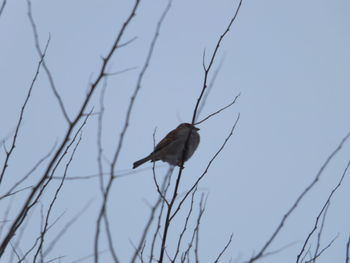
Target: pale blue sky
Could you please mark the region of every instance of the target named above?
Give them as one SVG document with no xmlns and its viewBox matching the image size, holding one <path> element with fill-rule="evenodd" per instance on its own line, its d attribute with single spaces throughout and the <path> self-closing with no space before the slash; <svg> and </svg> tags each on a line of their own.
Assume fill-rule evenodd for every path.
<svg viewBox="0 0 350 263">
<path fill-rule="evenodd" d="M 241 96 L 234 106 L 200 126 L 201 143 L 196 153 L 186 165 L 182 191 L 186 190 L 201 173 L 212 156 L 220 146 L 239 112 L 241 117 L 234 135 L 200 185 L 200 189 L 210 194 L 201 227 L 201 248 L 203 262 L 211 262 L 233 232 L 233 241 L 222 262 L 239 257 L 241 261 L 248 258 L 264 244 L 284 214 L 300 193 L 313 179 L 320 166 L 350 129 L 349 117 L 350 79 L 350 2 L 346 0 L 322 1 L 289 1 L 267 0 L 262 1 L 244 1 L 239 16 L 220 49 L 215 66 L 224 58 L 224 62 L 214 88 L 203 111 L 203 116 L 227 104 L 241 91 Z M 155 126 L 158 140 L 181 122 L 191 120 L 194 105 L 201 89 L 203 77 L 202 62 L 203 49 L 210 54 L 219 36 L 225 28 L 238 3 L 227 0 L 175 0 L 162 28 L 156 49 L 134 108 L 117 170 L 130 169 L 134 161 L 149 153 L 153 147 L 152 136 Z M 70 116 L 74 116 L 85 95 L 89 81 L 97 74 L 101 62 L 134 1 L 48 1 L 36 0 L 31 4 L 43 47 L 51 33 L 51 41 L 47 54 L 47 62 Z M 28 18 L 26 1 L 9 1 L 0 19 L 0 101 L 1 139 L 13 129 L 27 90 L 34 74 L 38 59 Z M 106 112 L 103 138 L 106 154 L 110 159 L 115 148 L 128 104 L 157 22 L 167 2 L 159 0 L 142 2 L 134 21 L 126 33 L 124 41 L 137 37 L 136 41 L 116 53 L 110 66 L 111 72 L 131 67 L 139 67 L 133 71 L 109 78 L 106 96 Z M 18 144 L 4 184 L 9 184 L 29 170 L 34 162 L 47 153 L 57 139 L 61 139 L 66 126 L 49 86 L 46 75 L 41 71 L 25 116 Z M 157 195 L 151 170 L 114 181 L 109 204 L 109 213 L 117 252 L 122 262 L 127 262 L 133 250 L 130 240 L 136 243 L 149 211 L 144 199 L 152 203 Z M 63 239 L 49 258 L 66 255 L 60 262 L 69 262 L 92 253 L 96 216 L 101 203 L 97 178 L 87 181 L 67 181 L 59 198 L 53 218 L 66 211 L 63 219 L 51 230 L 53 234 L 90 200 L 95 199 L 87 212 Z M 337 183 L 350 157 L 350 146 L 348 142 L 326 170 L 319 183 L 293 214 L 270 249 L 276 249 L 295 241 L 299 242 L 282 252 L 259 262 L 294 262 L 304 240 L 313 226 L 315 218 L 331 190 Z M 327 250 L 318 262 L 345 262 L 345 247 L 349 234 L 350 213 L 348 204 L 350 181 L 347 177 L 331 203 L 322 241 L 323 247 L 339 233 L 333 246 Z M 93 116 L 84 129 L 83 140 L 68 176 L 83 176 L 97 173 L 96 136 L 97 117 Z M 37 235 L 40 224 L 39 209 L 37 209 L 26 230 L 28 237 L 23 240 L 23 251 L 28 247 L 31 234 Z M 15 209 L 27 192 L 23 192 L 12 204 Z M 90 106 L 98 107 L 98 91 Z M 170 234 L 175 235 L 178 229 L 174 226 Z M 0 204 L 2 214 L 7 204 Z M 159 168 L 159 177 L 165 169 Z"/>
</svg>

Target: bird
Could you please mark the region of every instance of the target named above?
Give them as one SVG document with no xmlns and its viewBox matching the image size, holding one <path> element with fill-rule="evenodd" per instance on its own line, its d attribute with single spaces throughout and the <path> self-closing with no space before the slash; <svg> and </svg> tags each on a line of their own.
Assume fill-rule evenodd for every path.
<svg viewBox="0 0 350 263">
<path fill-rule="evenodd" d="M 182 123 L 175 129 L 171 131 L 158 143 L 154 149 L 154 151 L 147 156 L 133 163 L 133 169 L 134 169 L 148 161 L 155 162 L 159 160 L 167 163 L 173 166 L 180 166 L 191 157 L 197 148 L 199 144 L 200 140 L 200 136 L 198 132 L 200 129 L 189 123 Z M 187 149 L 185 158 L 183 158 L 184 149 L 187 139 L 188 139 Z M 191 131 L 191 137 L 189 135 Z"/>
</svg>

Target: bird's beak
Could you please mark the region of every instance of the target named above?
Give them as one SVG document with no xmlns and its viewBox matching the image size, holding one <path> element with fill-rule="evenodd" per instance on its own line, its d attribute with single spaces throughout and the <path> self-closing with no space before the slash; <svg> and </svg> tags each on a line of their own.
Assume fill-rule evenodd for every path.
<svg viewBox="0 0 350 263">
<path fill-rule="evenodd" d="M 197 131 L 201 130 L 199 128 L 195 127 L 193 128 Z"/>
</svg>

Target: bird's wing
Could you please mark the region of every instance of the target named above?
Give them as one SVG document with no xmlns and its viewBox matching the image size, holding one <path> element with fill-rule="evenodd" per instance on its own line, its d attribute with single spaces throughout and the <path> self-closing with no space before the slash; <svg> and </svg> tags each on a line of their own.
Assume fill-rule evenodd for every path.
<svg viewBox="0 0 350 263">
<path fill-rule="evenodd" d="M 175 130 L 173 130 L 167 134 L 156 146 L 154 152 L 156 152 L 162 149 L 167 146 L 171 143 L 176 140 L 178 136 L 177 135 L 177 131 Z"/>
</svg>

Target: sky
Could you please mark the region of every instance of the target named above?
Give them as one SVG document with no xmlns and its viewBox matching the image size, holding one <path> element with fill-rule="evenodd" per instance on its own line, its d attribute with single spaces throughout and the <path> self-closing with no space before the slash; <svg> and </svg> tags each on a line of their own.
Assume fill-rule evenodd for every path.
<svg viewBox="0 0 350 263">
<path fill-rule="evenodd" d="M 345 0 L 323 1 L 279 1 L 275 0 L 253 1 L 243 0 L 239 15 L 222 43 L 209 77 L 210 81 L 216 69 L 220 67 L 214 86 L 209 95 L 200 119 L 228 104 L 240 93 L 240 97 L 233 106 L 199 125 L 201 142 L 194 156 L 186 163 L 180 192 L 184 192 L 201 175 L 209 161 L 223 143 L 238 115 L 240 119 L 232 137 L 200 183 L 198 191 L 207 195 L 206 209 L 201 222 L 199 247 L 202 262 L 213 262 L 233 232 L 233 239 L 221 262 L 244 262 L 264 245 L 282 218 L 303 190 L 312 182 L 323 163 L 349 131 L 350 65 L 350 2 Z M 117 174 L 131 170 L 133 162 L 152 152 L 154 129 L 157 142 L 181 122 L 190 122 L 196 101 L 202 88 L 204 75 L 202 61 L 204 51 L 207 64 L 219 37 L 224 31 L 235 11 L 238 1 L 174 0 L 161 29 L 149 67 L 146 72 L 131 115 L 130 123 L 116 168 Z M 134 2 L 105 0 L 101 1 L 51 1 L 33 0 L 32 9 L 42 48 L 50 36 L 46 59 L 69 116 L 75 117 L 90 84 L 96 77 L 101 66 L 101 57 L 106 55 Z M 126 31 L 122 43 L 135 38 L 133 42 L 117 51 L 108 67 L 109 73 L 132 68 L 129 72 L 108 77 L 106 91 L 102 141 L 106 158 L 105 168 L 115 152 L 129 102 L 147 54 L 158 21 L 167 3 L 163 0 L 143 0 L 135 18 Z M 35 48 L 33 35 L 27 14 L 27 2 L 23 1 L 8 1 L 0 18 L 0 118 L 1 122 L 0 139 L 11 133 L 17 122 L 20 110 L 35 72 L 39 58 Z M 21 177 L 58 142 L 62 140 L 67 127 L 44 71 L 41 70 L 26 110 L 17 143 L 0 194 Z M 90 206 L 48 255 L 48 259 L 64 256 L 59 262 L 71 262 L 92 253 L 97 214 L 101 205 L 101 197 L 98 178 L 86 180 L 66 181 L 55 205 L 52 221 L 64 212 L 63 216 L 48 234 L 46 247 L 64 225 L 91 201 Z M 145 164 L 146 169 L 114 181 L 108 205 L 109 217 L 116 250 L 121 262 L 128 262 L 134 250 L 132 243 L 137 243 L 149 213 L 148 203 L 153 203 L 158 195 L 152 176 L 151 164 Z M 272 251 L 288 245 L 286 249 L 259 262 L 294 262 L 323 205 L 338 182 L 349 160 L 350 146 L 348 141 L 326 168 L 318 183 L 305 197 L 287 221 L 283 229 L 267 251 Z M 346 244 L 349 237 L 350 210 L 348 205 L 350 181 L 348 173 L 342 184 L 333 196 L 328 210 L 320 247 L 325 247 L 333 238 L 338 237 L 316 262 L 345 262 Z M 84 128 L 82 139 L 67 176 L 73 177 L 97 174 L 97 115 L 92 115 Z M 40 231 L 40 206 L 37 206 L 26 226 L 20 249 L 26 252 Z M 25 191 L 0 202 L 0 215 L 4 214 L 10 203 L 9 219 L 14 218 L 29 191 Z M 169 251 L 182 227 L 189 203 L 187 203 L 170 232 Z M 59 182 L 55 181 L 43 197 L 42 206 L 46 209 Z M 101 84 L 87 108 L 98 112 Z M 26 186 L 36 183 L 45 168 L 45 164 L 32 175 Z M 161 180 L 168 166 L 160 161 L 157 165 L 157 177 Z M 8 262 L 12 254 L 9 247 L 0 262 Z M 112 262 L 109 253 L 101 253 L 101 262 Z M 315 235 L 311 241 L 310 252 L 314 251 L 316 243 Z M 107 249 L 104 235 L 100 249 Z M 6 155 L 2 152 L 0 158 L 1 165 Z M 0 235 L 2 241 L 8 223 Z M 91 257 L 82 262 L 94 262 Z M 57 172 L 62 176 L 63 166 Z"/>
</svg>

